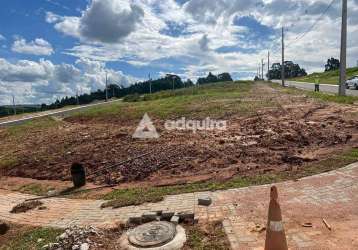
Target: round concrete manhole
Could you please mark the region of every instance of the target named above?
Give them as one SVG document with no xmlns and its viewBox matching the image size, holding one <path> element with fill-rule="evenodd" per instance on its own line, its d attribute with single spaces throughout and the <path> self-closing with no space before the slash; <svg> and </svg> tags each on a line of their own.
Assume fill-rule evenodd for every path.
<svg viewBox="0 0 358 250">
<path fill-rule="evenodd" d="M 153 247 L 157 247 L 162 246 L 166 244 L 174 239 L 176 235 L 176 226 L 171 223 L 163 221 L 157 221 L 138 226 L 134 230 L 129 233 L 128 237 L 128 241 L 133 245 L 144 248 Z"/>
</svg>

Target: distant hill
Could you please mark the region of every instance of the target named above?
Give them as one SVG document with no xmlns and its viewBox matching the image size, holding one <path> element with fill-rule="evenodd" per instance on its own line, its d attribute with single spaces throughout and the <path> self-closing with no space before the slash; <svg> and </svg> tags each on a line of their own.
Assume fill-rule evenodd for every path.
<svg viewBox="0 0 358 250">
<path fill-rule="evenodd" d="M 315 83 L 315 81 L 318 77 L 320 83 L 329 84 L 338 84 L 339 80 L 339 70 L 335 70 L 333 71 L 329 71 L 321 73 L 315 73 L 307 75 L 307 76 L 290 79 L 291 80 L 295 81 L 308 82 Z M 358 67 L 353 67 L 355 68 L 348 68 L 347 71 L 347 79 L 348 79 L 353 76 L 358 75 Z"/>
</svg>

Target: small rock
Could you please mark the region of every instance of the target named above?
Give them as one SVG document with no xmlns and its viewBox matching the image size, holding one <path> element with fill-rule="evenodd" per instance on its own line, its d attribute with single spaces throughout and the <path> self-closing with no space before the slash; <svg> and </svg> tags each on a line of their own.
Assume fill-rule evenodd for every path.
<svg viewBox="0 0 358 250">
<path fill-rule="evenodd" d="M 47 193 L 48 196 L 51 196 L 56 194 L 56 190 L 49 190 Z"/>
<path fill-rule="evenodd" d="M 145 212 L 142 216 L 143 221 L 148 222 L 156 220 L 157 216 L 157 213 L 155 212 Z"/>
<path fill-rule="evenodd" d="M 177 225 L 178 223 L 179 225 L 179 218 L 180 220 L 179 216 L 174 215 L 171 219 L 170 222 L 171 222 Z"/>
<path fill-rule="evenodd" d="M 45 206 L 42 206 L 38 207 L 38 210 L 46 210 L 48 208 Z"/>
<path fill-rule="evenodd" d="M 43 240 L 44 239 L 40 238 L 37 240 L 37 243 L 41 243 Z"/>
<path fill-rule="evenodd" d="M 80 249 L 80 246 L 78 245 L 73 245 L 72 248 L 72 250 L 76 250 Z"/>
<path fill-rule="evenodd" d="M 88 250 L 89 248 L 89 244 L 87 243 L 83 243 L 82 245 L 81 243 L 80 250 Z"/>
<path fill-rule="evenodd" d="M 210 206 L 212 202 L 212 199 L 210 197 L 206 196 L 205 197 L 203 196 L 204 197 L 199 197 L 198 200 L 198 205 L 205 206 Z"/>
<path fill-rule="evenodd" d="M 48 249 L 59 248 L 60 246 L 60 244 L 58 243 L 49 243 L 48 245 Z"/>
<path fill-rule="evenodd" d="M 174 212 L 167 211 L 163 211 L 161 215 L 161 219 L 165 220 L 169 220 L 173 215 L 174 217 Z"/>
<path fill-rule="evenodd" d="M 67 233 L 65 232 L 59 236 L 59 239 L 62 240 L 69 238 L 68 237 Z"/>
<path fill-rule="evenodd" d="M 129 224 L 141 224 L 142 222 L 142 217 L 130 217 L 128 221 Z"/>
<path fill-rule="evenodd" d="M 194 213 L 190 212 L 181 212 L 174 214 L 179 217 L 181 219 L 194 219 Z"/>
</svg>

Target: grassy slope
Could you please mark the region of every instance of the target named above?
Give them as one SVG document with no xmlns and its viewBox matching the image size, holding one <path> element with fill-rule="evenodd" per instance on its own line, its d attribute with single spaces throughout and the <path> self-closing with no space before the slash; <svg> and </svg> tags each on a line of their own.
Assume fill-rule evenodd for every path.
<svg viewBox="0 0 358 250">
<path fill-rule="evenodd" d="M 178 117 L 189 114 L 193 117 L 220 116 L 232 110 L 244 112 L 248 112 L 253 108 L 240 102 L 240 97 L 244 96 L 251 90 L 253 85 L 245 82 L 236 82 L 234 83 L 219 83 L 202 86 L 198 88 L 194 87 L 172 91 L 163 91 L 149 95 L 144 95 L 139 101 L 114 103 L 114 104 L 98 107 L 91 108 L 87 110 L 76 113 L 71 117 L 100 120 L 114 117 L 118 119 L 125 120 L 140 119 L 146 111 L 152 116 L 161 119 L 167 119 L 171 117 Z"/>
<path fill-rule="evenodd" d="M 339 80 L 339 70 L 334 70 L 336 71 L 332 71 L 320 73 L 315 73 L 307 75 L 307 76 L 290 79 L 291 80 L 305 82 L 315 83 L 316 78 L 318 78 L 320 83 L 325 84 L 338 84 Z M 353 76 L 358 75 L 358 67 L 353 67 L 355 68 L 351 68 L 347 69 L 347 79 Z"/>
</svg>

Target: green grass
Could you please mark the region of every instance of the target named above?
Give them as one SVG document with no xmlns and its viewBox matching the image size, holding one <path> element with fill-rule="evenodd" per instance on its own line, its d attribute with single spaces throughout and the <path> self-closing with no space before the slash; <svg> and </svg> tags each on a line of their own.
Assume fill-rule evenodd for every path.
<svg viewBox="0 0 358 250">
<path fill-rule="evenodd" d="M 343 104 L 353 104 L 358 102 L 358 97 L 356 96 L 340 96 L 338 95 L 321 92 L 315 92 L 307 90 L 298 89 L 293 87 L 287 87 L 283 88 L 280 84 L 275 83 L 271 83 L 270 86 L 283 92 L 283 93 L 295 95 L 304 94 L 309 97 L 314 98 L 321 101 L 328 102 L 333 102 Z"/>
<path fill-rule="evenodd" d="M 185 243 L 184 250 L 188 249 L 195 250 L 225 250 L 231 249 L 230 244 L 225 233 L 221 222 L 215 222 L 211 224 L 201 225 L 206 228 L 201 228 L 197 225 L 191 226 L 186 226 L 187 236 L 187 242 Z"/>
<path fill-rule="evenodd" d="M 40 118 L 25 122 L 25 123 L 18 125 L 11 126 L 5 129 L 5 132 L 6 136 L 15 137 L 20 137 L 25 134 L 27 133 L 31 133 L 39 130 L 43 130 L 58 125 L 60 122 L 51 117 L 46 117 L 44 118 Z"/>
<path fill-rule="evenodd" d="M 6 167 L 10 167 L 10 168 L 15 166 L 19 163 L 18 162 L 17 158 L 9 154 L 4 156 L 2 157 L 4 158 L 0 158 L 0 169 Z"/>
<path fill-rule="evenodd" d="M 121 102 L 99 107 L 94 107 L 87 110 L 76 113 L 71 117 L 86 119 L 120 119 L 124 120 L 139 119 L 147 112 L 152 116 L 157 118 L 164 119 L 181 116 L 189 114 L 194 117 L 219 116 L 231 111 L 240 112 L 249 112 L 255 108 L 255 104 L 254 105 L 241 102 L 241 98 L 247 96 L 253 88 L 253 84 L 248 82 L 236 82 L 234 83 L 219 83 L 198 87 L 194 87 L 172 91 L 164 91 L 152 94 L 145 95 L 142 97 L 128 97 L 131 102 Z M 269 105 L 269 103 L 263 102 L 256 105 Z"/>
<path fill-rule="evenodd" d="M 323 84 L 338 84 L 339 80 L 339 70 L 335 70 L 335 71 L 324 72 L 320 73 L 315 73 L 307 75 L 307 76 L 290 79 L 291 80 L 305 82 L 315 83 L 316 79 L 319 79 L 319 82 Z M 347 69 L 347 79 L 356 75 L 358 75 L 358 67 L 353 67 L 355 68 L 351 68 Z"/>
<path fill-rule="evenodd" d="M 24 193 L 26 193 L 40 196 L 45 195 L 49 192 L 48 191 L 52 190 L 53 188 L 36 183 L 32 183 L 30 184 L 24 185 L 20 187 L 17 191 Z"/>
<path fill-rule="evenodd" d="M 195 192 L 223 190 L 234 188 L 240 188 L 249 186 L 275 183 L 288 180 L 292 180 L 325 172 L 340 168 L 354 162 L 358 161 L 358 149 L 351 149 L 353 150 L 337 155 L 333 156 L 327 159 L 304 166 L 302 166 L 298 172 L 290 172 L 290 171 L 273 174 L 263 174 L 255 176 L 245 177 L 247 176 L 237 176 L 228 181 L 222 182 L 212 181 L 162 187 L 134 188 L 130 189 L 121 189 L 115 190 L 108 194 L 106 194 L 103 198 L 110 201 L 102 204 L 102 207 L 113 207 L 115 208 L 146 203 L 147 202 L 157 202 L 163 200 L 165 195 L 172 195 Z"/>
<path fill-rule="evenodd" d="M 15 238 L 11 239 L 5 245 L 1 246 L 0 245 L 0 250 L 37 250 L 43 249 L 42 247 L 47 244 L 56 241 L 56 237 L 62 233 L 63 231 L 59 229 L 43 228 L 37 228 L 35 229 L 29 229 L 19 233 Z M 42 239 L 42 241 L 38 243 L 38 239 Z"/>
</svg>

